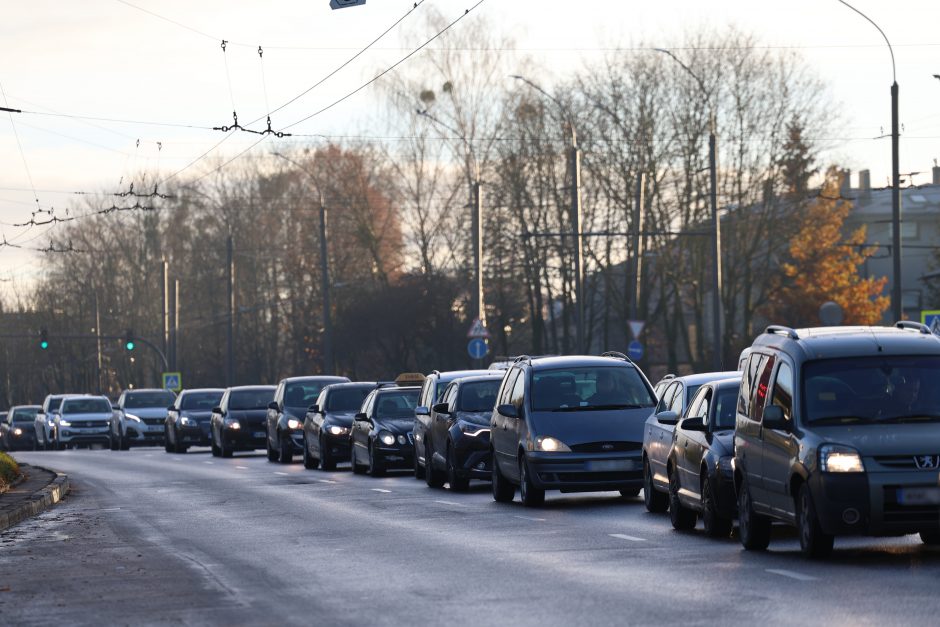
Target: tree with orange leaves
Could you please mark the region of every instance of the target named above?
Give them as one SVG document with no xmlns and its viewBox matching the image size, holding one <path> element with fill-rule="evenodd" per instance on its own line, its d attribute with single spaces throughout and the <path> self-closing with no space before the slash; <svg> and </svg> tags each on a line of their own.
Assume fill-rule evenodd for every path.
<svg viewBox="0 0 940 627">
<path fill-rule="evenodd" d="M 790 241 L 788 262 L 782 264 L 782 276 L 777 294 L 775 311 L 782 321 L 793 326 L 814 326 L 819 324 L 819 308 L 824 302 L 833 301 L 842 307 L 844 314 L 843 323 L 863 325 L 878 324 L 889 305 L 889 298 L 882 293 L 888 278 L 862 277 L 858 270 L 872 250 L 864 245 L 866 238 L 866 227 L 862 226 L 849 233 L 843 233 L 844 222 L 852 207 L 850 200 L 840 197 L 840 185 L 843 173 L 830 168 L 820 194 L 803 211 L 797 233 Z"/>
</svg>

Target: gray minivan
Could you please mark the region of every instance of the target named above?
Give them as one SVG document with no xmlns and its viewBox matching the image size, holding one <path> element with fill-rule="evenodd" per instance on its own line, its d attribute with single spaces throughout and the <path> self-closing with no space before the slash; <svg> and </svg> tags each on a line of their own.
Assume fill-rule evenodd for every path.
<svg viewBox="0 0 940 627">
<path fill-rule="evenodd" d="M 764 550 L 769 544 L 771 522 L 777 521 L 796 526 L 804 554 L 821 557 L 832 551 L 834 536 L 851 534 L 885 536 L 918 533 L 926 544 L 940 544 L 940 385 L 940 339 L 921 324 L 904 321 L 893 327 L 829 327 L 796 330 L 772 325 L 754 341 L 744 369 L 736 413 L 734 467 L 739 513 L 739 535 L 746 550 Z"/>
</svg>

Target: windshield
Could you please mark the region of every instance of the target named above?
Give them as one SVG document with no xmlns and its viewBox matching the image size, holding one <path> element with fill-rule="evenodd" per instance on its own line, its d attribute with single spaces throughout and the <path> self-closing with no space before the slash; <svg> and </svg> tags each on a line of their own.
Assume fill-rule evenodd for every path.
<svg viewBox="0 0 940 627">
<path fill-rule="evenodd" d="M 354 412 L 359 410 L 365 398 L 373 388 L 369 386 L 361 387 L 348 387 L 332 389 L 328 393 L 327 406 L 325 411 L 336 412 Z"/>
<path fill-rule="evenodd" d="M 126 393 L 124 401 L 124 409 L 151 408 L 165 408 L 174 403 L 175 397 L 173 393 L 168 391 L 155 391 L 151 392 L 142 392 Z"/>
<path fill-rule="evenodd" d="M 109 415 L 112 413 L 111 403 L 107 400 L 102 398 L 83 398 L 81 399 L 68 399 L 63 402 L 61 412 L 63 415 L 72 414 L 98 413 L 105 413 Z"/>
<path fill-rule="evenodd" d="M 715 408 L 715 423 L 714 430 L 734 429 L 736 420 L 736 408 L 739 390 L 736 386 L 733 388 L 719 390 L 717 398 L 717 405 Z"/>
<path fill-rule="evenodd" d="M 492 379 L 494 380 L 465 383 L 461 386 L 457 406 L 457 411 L 472 412 L 484 412 L 493 410 L 495 403 L 497 394 L 501 383 L 501 379 Z"/>
<path fill-rule="evenodd" d="M 940 357 L 926 356 L 901 356 L 823 360 L 808 363 L 804 368 L 803 395 L 803 416 L 806 423 L 848 424 L 862 422 L 895 422 L 940 421 Z"/>
<path fill-rule="evenodd" d="M 533 375 L 532 407 L 534 411 L 551 411 L 605 409 L 621 409 L 651 407 L 655 406 L 655 399 L 635 368 L 623 366 L 598 366 L 594 367 L 567 368 L 537 371 Z"/>
<path fill-rule="evenodd" d="M 193 392 L 185 393 L 180 401 L 180 410 L 197 410 L 211 411 L 212 408 L 218 406 L 222 396 L 223 392 L 220 391 L 216 392 Z"/>
<path fill-rule="evenodd" d="M 328 383 L 324 382 L 304 381 L 287 384 L 284 397 L 284 405 L 288 407 L 305 409 L 311 405 L 315 404 L 320 392 Z"/>
<path fill-rule="evenodd" d="M 384 392 L 376 399 L 376 418 L 381 419 L 414 418 L 414 410 L 417 405 L 419 394 L 419 389 L 406 391 Z"/>
<path fill-rule="evenodd" d="M 58 410 L 61 404 L 63 399 L 61 398 L 54 398 L 50 399 L 48 407 L 48 412 L 54 412 Z"/>
<path fill-rule="evenodd" d="M 33 422 L 39 408 L 24 408 L 14 410 L 12 420 L 15 422 Z"/>
<path fill-rule="evenodd" d="M 274 388 L 268 389 L 236 390 L 231 392 L 228 403 L 228 409 L 233 410 L 241 410 L 266 409 L 273 400 L 274 396 Z"/>
</svg>

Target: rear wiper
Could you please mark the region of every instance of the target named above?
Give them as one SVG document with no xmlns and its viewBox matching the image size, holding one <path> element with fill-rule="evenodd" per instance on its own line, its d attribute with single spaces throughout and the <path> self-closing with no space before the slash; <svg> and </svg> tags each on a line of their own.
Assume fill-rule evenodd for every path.
<svg viewBox="0 0 940 627">
<path fill-rule="evenodd" d="M 828 416 L 823 418 L 809 421 L 811 425 L 817 426 L 829 423 L 832 424 L 840 424 L 850 422 L 871 422 L 874 420 L 870 417 L 865 417 L 850 415 L 844 416 Z"/>
<path fill-rule="evenodd" d="M 878 421 L 882 423 L 892 423 L 908 421 L 925 421 L 940 420 L 940 415 L 936 414 L 910 414 L 906 415 L 893 416 Z"/>
</svg>

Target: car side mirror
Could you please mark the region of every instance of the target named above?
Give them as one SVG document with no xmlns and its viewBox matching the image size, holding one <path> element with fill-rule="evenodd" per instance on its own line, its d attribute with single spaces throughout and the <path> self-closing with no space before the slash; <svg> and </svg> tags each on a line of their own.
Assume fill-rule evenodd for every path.
<svg viewBox="0 0 940 627">
<path fill-rule="evenodd" d="M 679 419 L 678 415 L 675 411 L 668 410 L 661 412 L 656 416 L 657 420 L 660 424 L 669 425 L 676 425 Z"/>
<path fill-rule="evenodd" d="M 355 414 L 355 420 L 361 420 L 363 421 L 368 419 L 367 415 L 363 412 L 358 412 L 360 413 Z"/>
<path fill-rule="evenodd" d="M 169 411 L 173 411 L 176 409 L 174 404 L 167 407 L 168 412 Z"/>
<path fill-rule="evenodd" d="M 418 406 L 415 410 L 415 414 L 419 416 L 426 416 L 430 414 L 430 410 L 429 407 L 425 406 Z"/>
<path fill-rule="evenodd" d="M 319 413 L 319 406 L 315 404 L 311 405 L 310 405 L 308 409 L 308 413 Z"/>
<path fill-rule="evenodd" d="M 272 410 L 276 412 L 280 410 L 279 404 L 273 401 L 269 403 L 268 408 L 268 409 Z"/>
<path fill-rule="evenodd" d="M 519 418 L 519 413 L 518 408 L 512 404 L 500 404 L 496 409 L 498 413 L 504 416 L 512 418 Z"/>
<path fill-rule="evenodd" d="M 223 413 L 221 407 L 217 406 L 212 408 L 212 413 L 222 414 Z"/>
<path fill-rule="evenodd" d="M 707 430 L 703 417 L 689 417 L 678 423 L 678 427 L 686 431 L 698 431 L 703 432 Z"/>
<path fill-rule="evenodd" d="M 783 408 L 777 405 L 772 405 L 764 409 L 762 420 L 762 424 L 764 428 L 775 430 L 789 430 L 789 422 L 785 417 Z"/>
<path fill-rule="evenodd" d="M 440 414 L 449 414 L 449 408 L 448 403 L 444 402 L 434 404 L 433 411 Z"/>
</svg>

